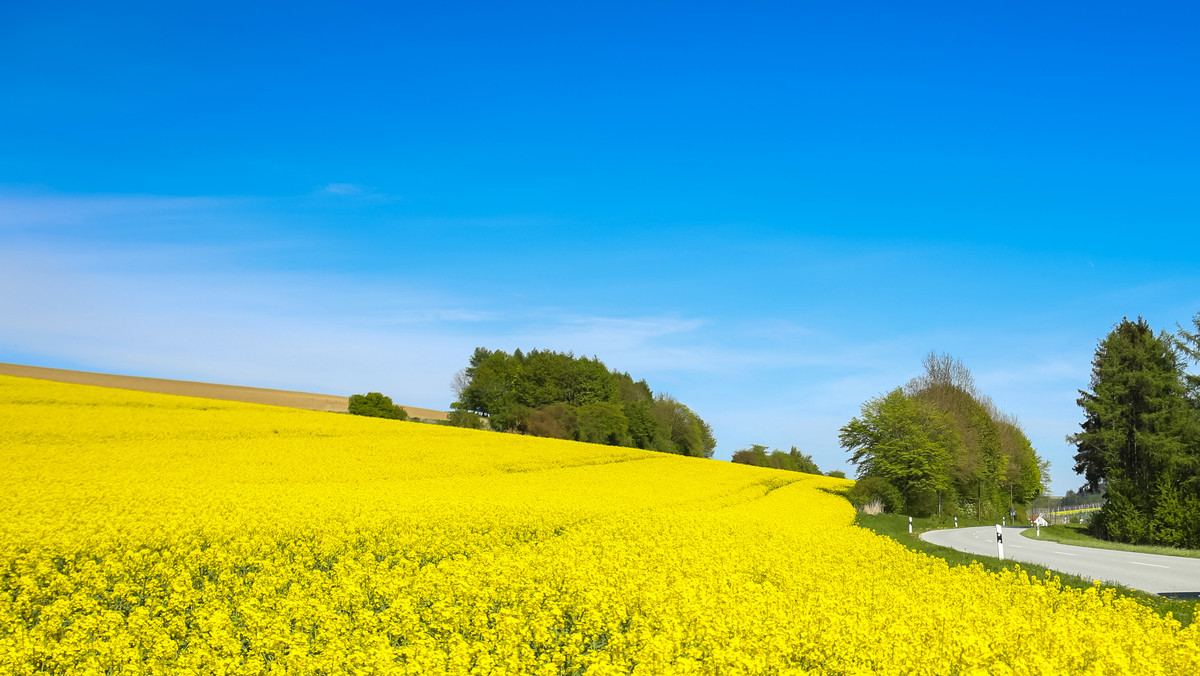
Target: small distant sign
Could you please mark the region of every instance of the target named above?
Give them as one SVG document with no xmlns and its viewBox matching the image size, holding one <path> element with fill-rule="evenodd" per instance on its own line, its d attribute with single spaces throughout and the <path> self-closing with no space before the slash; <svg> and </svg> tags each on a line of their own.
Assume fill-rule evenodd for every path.
<svg viewBox="0 0 1200 676">
<path fill-rule="evenodd" d="M 1049 525 L 1048 523 L 1042 515 L 1038 515 L 1038 516 L 1034 522 L 1035 525 L 1040 527 Z"/>
</svg>

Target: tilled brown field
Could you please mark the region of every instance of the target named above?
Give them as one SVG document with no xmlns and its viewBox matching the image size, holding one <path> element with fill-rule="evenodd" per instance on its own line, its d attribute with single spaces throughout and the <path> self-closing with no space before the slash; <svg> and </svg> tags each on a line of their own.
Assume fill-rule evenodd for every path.
<svg viewBox="0 0 1200 676">
<path fill-rule="evenodd" d="M 0 363 L 0 374 L 69 383 L 223 400 L 262 404 L 331 412 L 346 412 L 348 408 L 348 396 L 342 396 L 176 380 L 106 374 L 4 363 Z M 411 417 L 440 420 L 448 417 L 446 412 L 414 407 L 403 406 Z"/>
</svg>

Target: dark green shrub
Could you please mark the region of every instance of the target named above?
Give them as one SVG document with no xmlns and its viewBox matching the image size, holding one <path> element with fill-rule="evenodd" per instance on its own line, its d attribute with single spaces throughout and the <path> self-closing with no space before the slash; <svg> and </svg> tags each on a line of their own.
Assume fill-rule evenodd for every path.
<svg viewBox="0 0 1200 676">
<path fill-rule="evenodd" d="M 788 471 L 799 471 L 796 461 L 792 456 L 787 453 L 780 450 L 774 450 L 768 456 L 768 466 L 777 469 Z"/>
<path fill-rule="evenodd" d="M 917 491 L 910 495 L 909 499 L 905 505 L 904 510 L 905 514 L 917 517 L 928 517 L 937 513 L 938 509 L 938 495 L 936 491 L 928 490 L 930 491 Z"/>
<path fill-rule="evenodd" d="M 766 452 L 767 447 L 759 444 L 753 444 L 750 448 L 738 450 L 732 456 L 731 461 L 735 463 L 761 467 L 766 467 L 770 466 L 770 462 L 769 457 Z"/>
<path fill-rule="evenodd" d="M 476 413 L 463 410 L 452 410 L 448 415 L 448 424 L 452 426 L 471 429 L 483 429 L 484 425 L 484 419 Z"/>
<path fill-rule="evenodd" d="M 803 454 L 796 446 L 792 446 L 788 455 L 791 459 L 795 467 L 795 471 L 812 474 L 821 475 L 822 473 L 810 454 Z"/>
<path fill-rule="evenodd" d="M 1174 483 L 1164 478 L 1160 481 L 1158 500 L 1155 506 L 1151 528 L 1153 543 L 1174 547 L 1195 547 L 1200 544 L 1200 504 L 1195 498 L 1183 496 Z"/>
<path fill-rule="evenodd" d="M 492 412 L 488 422 L 495 431 L 507 432 L 526 433 L 529 424 L 531 411 L 528 407 L 513 404 L 505 406 Z"/>
<path fill-rule="evenodd" d="M 631 446 L 648 450 L 655 448 L 655 440 L 656 434 L 661 434 L 652 412 L 651 398 L 648 394 L 645 399 L 641 400 L 622 403 L 622 409 L 627 421 L 628 428 L 631 438 Z"/>
<path fill-rule="evenodd" d="M 1109 490 L 1109 500 L 1093 519 L 1090 530 L 1092 534 L 1103 539 L 1134 544 L 1150 543 L 1151 527 L 1150 518 L 1129 499 L 1124 490 Z"/>
<path fill-rule="evenodd" d="M 577 440 L 592 443 L 625 446 L 633 446 L 633 440 L 630 434 L 627 418 L 620 405 L 606 402 L 597 402 L 578 407 L 575 411 L 578 425 L 576 435 Z"/>
<path fill-rule="evenodd" d="M 578 431 L 578 420 L 574 413 L 565 404 L 547 404 L 532 410 L 528 416 L 528 421 L 525 431 L 529 434 L 536 436 L 564 439 L 572 439 Z"/>
<path fill-rule="evenodd" d="M 902 508 L 902 499 L 899 491 L 885 480 L 879 477 L 868 476 L 858 480 L 855 485 L 845 495 L 855 507 L 861 507 L 878 499 L 882 501 L 886 512 L 895 512 Z"/>
<path fill-rule="evenodd" d="M 390 398 L 378 392 L 371 392 L 365 395 L 357 394 L 349 396 L 349 405 L 348 410 L 350 414 L 401 420 L 408 420 L 407 412 L 400 406 L 394 404 Z"/>
</svg>

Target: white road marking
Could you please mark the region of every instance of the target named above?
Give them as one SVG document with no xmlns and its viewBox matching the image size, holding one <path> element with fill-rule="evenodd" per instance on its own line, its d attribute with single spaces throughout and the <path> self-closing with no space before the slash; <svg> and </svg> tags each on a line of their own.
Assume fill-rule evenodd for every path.
<svg viewBox="0 0 1200 676">
<path fill-rule="evenodd" d="M 1134 561 L 1130 561 L 1131 564 L 1149 566 L 1167 569 L 1170 567 L 1161 565 Z"/>
<path fill-rule="evenodd" d="M 1054 553 L 1061 554 L 1070 556 L 1074 556 L 1077 554 L 1067 552 L 1057 551 Z"/>
</svg>

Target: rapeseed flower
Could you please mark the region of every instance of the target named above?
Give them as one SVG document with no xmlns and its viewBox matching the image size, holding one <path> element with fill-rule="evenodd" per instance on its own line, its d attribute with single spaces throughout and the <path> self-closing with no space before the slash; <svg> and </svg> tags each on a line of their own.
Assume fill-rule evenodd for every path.
<svg viewBox="0 0 1200 676">
<path fill-rule="evenodd" d="M 1107 589 L 1066 589 L 1054 578 L 947 565 L 855 527 L 844 480 L 619 448 L 307 411 L 0 377 L 0 672 L 11 674 L 786 674 L 791 673 L 1200 674 L 1197 624 L 1185 627 Z"/>
</svg>

